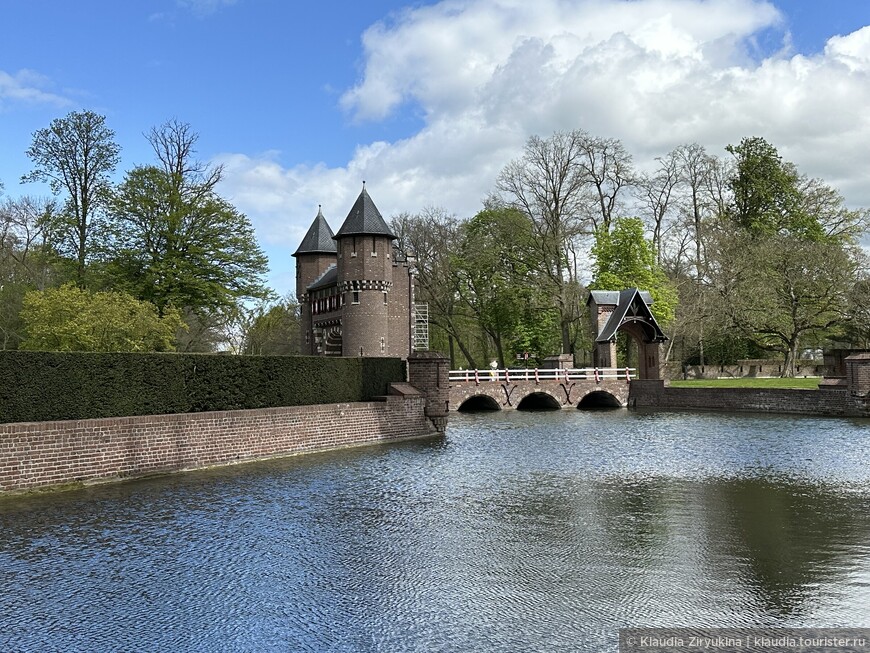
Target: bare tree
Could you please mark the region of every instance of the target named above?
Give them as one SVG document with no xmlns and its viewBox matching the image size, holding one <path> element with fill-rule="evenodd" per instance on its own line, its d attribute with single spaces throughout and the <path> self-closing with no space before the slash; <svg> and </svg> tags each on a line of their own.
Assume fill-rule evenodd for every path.
<svg viewBox="0 0 870 653">
<path fill-rule="evenodd" d="M 576 303 L 573 299 L 572 287 L 577 285 L 574 241 L 582 234 L 589 232 L 588 209 L 590 202 L 589 186 L 586 165 L 589 155 L 589 135 L 578 130 L 570 132 L 558 132 L 545 140 L 534 135 L 527 141 L 522 158 L 513 161 L 502 170 L 497 181 L 497 189 L 504 194 L 508 203 L 524 211 L 532 220 L 537 249 L 535 255 L 548 283 L 549 290 L 559 310 L 562 353 L 572 353 L 572 324 L 577 318 Z"/>
<path fill-rule="evenodd" d="M 391 218 L 391 228 L 398 237 L 397 247 L 411 259 L 415 275 L 418 299 L 428 303 L 430 309 L 429 318 L 432 325 L 441 329 L 447 336 L 451 365 L 456 367 L 456 354 L 453 347 L 458 347 L 470 367 L 477 367 L 476 361 L 467 339 L 458 291 L 459 279 L 452 259 L 459 246 L 459 235 L 461 220 L 438 207 L 427 207 L 419 214 L 402 213 Z"/>
<path fill-rule="evenodd" d="M 635 176 L 631 157 L 619 139 L 594 137 L 583 131 L 578 131 L 578 141 L 582 154 L 581 163 L 586 183 L 592 188 L 598 209 L 597 216 L 595 211 L 590 211 L 589 217 L 595 229 L 608 232 L 620 206 L 622 191 L 633 185 Z"/>
<path fill-rule="evenodd" d="M 90 251 L 90 242 L 99 214 L 108 200 L 110 185 L 109 175 L 114 171 L 119 159 L 120 148 L 114 141 L 115 133 L 105 125 L 105 117 L 90 111 L 69 113 L 66 117 L 54 120 L 49 127 L 35 131 L 31 145 L 26 152 L 35 165 L 34 169 L 22 178 L 23 182 L 46 181 L 55 194 L 66 192 L 67 198 L 58 227 L 62 246 L 76 260 L 76 276 L 80 285 L 84 284 L 84 274 Z"/>
<path fill-rule="evenodd" d="M 168 176 L 182 199 L 188 199 L 191 194 L 204 194 L 212 191 L 222 178 L 223 167 L 209 165 L 195 158 L 196 151 L 195 146 L 199 138 L 198 133 L 194 131 L 190 124 L 172 119 L 157 127 L 153 127 L 145 136 L 152 146 L 161 167 Z"/>
<path fill-rule="evenodd" d="M 0 255 L 2 255 L 4 282 L 23 283 L 40 290 L 44 290 L 48 284 L 51 271 L 46 265 L 46 257 L 51 254 L 53 228 L 57 212 L 57 203 L 53 199 L 24 196 L 14 200 L 8 197 L 0 206 Z"/>
<path fill-rule="evenodd" d="M 663 157 L 658 157 L 659 167 L 651 174 L 644 174 L 639 176 L 636 183 L 641 202 L 652 222 L 652 240 L 656 253 L 657 263 L 662 264 L 663 230 L 667 214 L 668 215 L 675 189 L 680 180 L 678 173 L 677 152 L 673 151 Z"/>
</svg>

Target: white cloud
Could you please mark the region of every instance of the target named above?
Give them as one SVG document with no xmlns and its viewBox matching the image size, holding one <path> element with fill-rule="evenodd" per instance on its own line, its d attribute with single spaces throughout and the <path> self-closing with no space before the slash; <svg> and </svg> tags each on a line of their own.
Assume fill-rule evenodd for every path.
<svg viewBox="0 0 870 653">
<path fill-rule="evenodd" d="M 23 69 L 12 75 L 0 69 L 0 108 L 13 103 L 40 104 L 48 104 L 61 107 L 72 104 L 68 99 L 45 90 L 50 84 L 50 79 L 31 70 Z"/>
<path fill-rule="evenodd" d="M 363 35 L 364 71 L 359 83 L 345 93 L 340 103 L 354 120 L 379 120 L 411 106 L 426 118 L 422 130 L 403 141 L 360 144 L 351 160 L 343 167 L 305 166 L 283 169 L 274 156 L 224 156 L 228 187 L 268 239 L 295 247 L 321 204 L 334 229 L 339 226 L 364 180 L 383 214 L 438 205 L 460 215 L 473 215 L 503 166 L 518 154 L 529 135 L 578 128 L 596 135 L 620 138 L 641 167 L 680 143 L 699 142 L 716 154 L 745 136 L 764 136 L 804 172 L 839 186 L 851 205 L 870 206 L 870 171 L 865 164 L 870 129 L 870 27 L 830 39 L 823 53 L 808 56 L 786 54 L 791 40 L 783 30 L 783 18 L 772 4 L 758 0 L 481 0 L 445 0 L 438 4 L 407 10 L 373 26 Z M 755 41 L 765 29 L 782 35 L 783 51 L 759 61 Z"/>
<path fill-rule="evenodd" d="M 177 4 L 181 7 L 190 11 L 199 16 L 206 16 L 211 14 L 223 7 L 235 4 L 237 0 L 177 0 Z"/>
</svg>

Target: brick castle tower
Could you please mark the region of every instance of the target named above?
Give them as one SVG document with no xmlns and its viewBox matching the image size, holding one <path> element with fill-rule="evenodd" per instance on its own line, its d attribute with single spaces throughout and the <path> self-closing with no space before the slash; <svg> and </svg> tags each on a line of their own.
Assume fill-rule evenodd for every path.
<svg viewBox="0 0 870 653">
<path fill-rule="evenodd" d="M 310 355 L 389 356 L 407 357 L 411 352 L 413 281 L 408 261 L 393 245 L 395 238 L 363 184 L 363 188 L 341 227 L 334 235 L 320 211 L 294 254 L 297 268 L 297 297 L 301 305 L 303 335 L 301 353 Z"/>
</svg>

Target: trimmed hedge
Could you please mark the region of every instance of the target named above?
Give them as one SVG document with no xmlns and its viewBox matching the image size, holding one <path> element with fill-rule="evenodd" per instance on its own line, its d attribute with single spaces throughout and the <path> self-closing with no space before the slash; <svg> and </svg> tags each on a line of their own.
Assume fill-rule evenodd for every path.
<svg viewBox="0 0 870 653">
<path fill-rule="evenodd" d="M 399 358 L 341 358 L 286 356 L 239 356 L 194 354 L 72 353 L 1 351 L 0 356 L 0 423 L 25 422 L 211 411 L 365 401 L 384 394 L 389 383 L 405 380 L 405 363 Z"/>
</svg>

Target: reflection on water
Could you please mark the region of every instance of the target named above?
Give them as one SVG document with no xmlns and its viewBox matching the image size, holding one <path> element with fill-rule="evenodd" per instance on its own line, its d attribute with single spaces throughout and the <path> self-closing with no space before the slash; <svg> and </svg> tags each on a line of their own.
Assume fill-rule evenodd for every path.
<svg viewBox="0 0 870 653">
<path fill-rule="evenodd" d="M 736 415 L 563 411 L 453 416 L 446 439 L 344 451 L 48 495 L 0 499 L 0 651 L 616 651 L 616 631 L 622 626 L 870 626 L 870 430 L 867 421 Z"/>
</svg>

